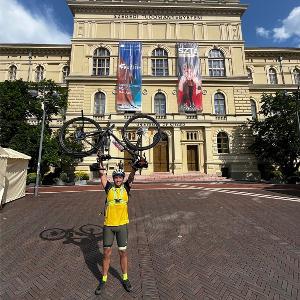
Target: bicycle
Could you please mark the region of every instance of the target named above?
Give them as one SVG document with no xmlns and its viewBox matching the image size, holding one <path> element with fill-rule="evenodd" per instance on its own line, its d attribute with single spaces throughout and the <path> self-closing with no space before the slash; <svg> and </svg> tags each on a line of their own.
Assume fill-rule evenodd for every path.
<svg viewBox="0 0 300 300">
<path fill-rule="evenodd" d="M 142 156 L 142 151 L 153 148 L 161 139 L 161 131 L 159 123 L 152 117 L 146 114 L 138 113 L 128 119 L 121 130 L 122 136 L 122 141 L 112 132 L 116 125 L 108 123 L 104 129 L 94 120 L 84 116 L 81 110 L 81 117 L 74 118 L 68 121 L 61 127 L 59 135 L 59 141 L 62 148 L 66 153 L 75 157 L 82 158 L 97 153 L 100 160 L 117 159 L 124 159 L 132 160 L 133 163 L 137 161 L 146 161 L 145 154 Z M 131 155 L 131 158 L 113 157 L 109 155 L 111 141 L 121 152 L 126 151 Z"/>
</svg>

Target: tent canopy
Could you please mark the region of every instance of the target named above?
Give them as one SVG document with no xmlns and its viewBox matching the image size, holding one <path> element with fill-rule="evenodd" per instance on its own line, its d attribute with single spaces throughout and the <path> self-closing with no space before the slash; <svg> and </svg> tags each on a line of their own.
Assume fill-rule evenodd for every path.
<svg viewBox="0 0 300 300">
<path fill-rule="evenodd" d="M 21 159 L 30 160 L 31 158 L 31 157 L 15 150 L 8 148 L 6 148 L 0 147 L 0 158 L 4 158 Z"/>
<path fill-rule="evenodd" d="M 0 205 L 25 196 L 26 181 L 28 162 L 31 158 L 30 156 L 24 154 L 9 148 L 4 148 L 0 147 Z"/>
</svg>

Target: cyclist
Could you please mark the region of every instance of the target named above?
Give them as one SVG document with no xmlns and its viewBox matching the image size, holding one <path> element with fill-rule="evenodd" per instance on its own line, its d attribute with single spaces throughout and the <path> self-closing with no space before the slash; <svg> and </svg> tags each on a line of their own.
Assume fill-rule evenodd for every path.
<svg viewBox="0 0 300 300">
<path fill-rule="evenodd" d="M 129 175 L 127 180 L 124 182 L 125 175 L 124 171 L 120 169 L 113 171 L 113 183 L 109 182 L 104 172 L 103 163 L 100 157 L 100 177 L 101 183 L 107 195 L 105 205 L 105 217 L 103 229 L 103 253 L 104 253 L 102 269 L 102 278 L 98 286 L 95 291 L 95 295 L 99 295 L 105 286 L 107 279 L 114 238 L 116 236 L 120 259 L 120 264 L 123 275 L 123 285 L 126 291 L 129 292 L 133 289 L 128 278 L 128 259 L 127 255 L 128 231 L 127 223 L 129 223 L 128 214 L 128 201 L 130 189 L 134 180 L 135 172 L 140 168 L 147 167 L 147 163 L 146 160 L 139 160 L 132 165 L 132 170 Z"/>
</svg>

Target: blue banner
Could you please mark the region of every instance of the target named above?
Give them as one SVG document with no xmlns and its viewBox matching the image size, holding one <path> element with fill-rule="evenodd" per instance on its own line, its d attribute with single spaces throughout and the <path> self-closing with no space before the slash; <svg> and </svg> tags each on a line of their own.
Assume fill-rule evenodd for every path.
<svg viewBox="0 0 300 300">
<path fill-rule="evenodd" d="M 119 111 L 141 111 L 141 87 L 142 83 L 141 68 L 141 48 L 142 50 L 141 42 L 119 42 L 119 59 L 117 79 L 117 93 L 116 97 L 117 109 Z"/>
</svg>

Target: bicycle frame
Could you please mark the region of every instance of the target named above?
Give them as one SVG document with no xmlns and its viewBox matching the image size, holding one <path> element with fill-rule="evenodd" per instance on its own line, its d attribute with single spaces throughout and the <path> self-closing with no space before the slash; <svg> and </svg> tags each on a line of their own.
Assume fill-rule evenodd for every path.
<svg viewBox="0 0 300 300">
<path fill-rule="evenodd" d="M 114 124 L 106 128 L 104 132 L 100 132 L 98 131 L 92 132 L 85 134 L 84 138 L 88 137 L 95 136 L 99 135 L 99 138 L 102 139 L 106 137 L 111 140 L 111 137 L 119 144 L 121 145 L 123 149 L 119 151 L 127 151 L 132 157 L 132 159 L 128 158 L 120 157 L 114 157 L 110 156 L 110 159 L 116 159 L 131 160 L 135 160 L 139 157 L 141 157 L 141 155 L 137 152 L 139 151 L 134 151 L 127 146 L 125 142 L 120 140 L 113 132 L 112 130 L 115 126 Z"/>
<path fill-rule="evenodd" d="M 110 137 L 113 137 L 115 141 L 123 147 L 123 150 L 120 150 L 123 152 L 124 150 L 131 154 L 132 158 L 135 159 L 139 157 L 140 157 L 140 153 L 139 155 L 137 151 L 136 152 L 130 149 L 126 144 L 113 134 L 112 130 L 110 129 L 114 128 L 114 125 L 113 125 L 106 130 L 106 134 L 110 140 Z M 132 160 L 133 159 L 121 157 L 110 157 L 114 159 Z M 102 135 L 105 136 L 105 133 Z"/>
</svg>

